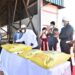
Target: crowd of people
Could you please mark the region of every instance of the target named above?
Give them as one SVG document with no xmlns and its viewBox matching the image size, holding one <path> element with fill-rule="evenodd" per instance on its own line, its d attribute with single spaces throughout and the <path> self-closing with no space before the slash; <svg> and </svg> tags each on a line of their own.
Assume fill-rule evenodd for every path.
<svg viewBox="0 0 75 75">
<path fill-rule="evenodd" d="M 33 49 L 39 49 L 43 51 L 45 51 L 52 50 L 57 51 L 57 47 L 58 39 L 60 39 L 60 46 L 61 52 L 63 52 L 69 54 L 70 54 L 70 50 L 72 45 L 72 43 L 70 43 L 73 39 L 73 31 L 74 33 L 73 28 L 70 24 L 68 19 L 65 18 L 62 20 L 63 24 L 63 29 L 62 27 L 60 34 L 58 28 L 55 27 L 55 22 L 53 21 L 51 21 L 49 26 L 45 25 L 42 29 L 42 30 L 39 36 L 40 43 L 38 45 L 37 35 L 32 31 L 34 30 L 29 29 L 28 30 L 25 26 L 24 31 L 23 33 L 21 29 L 19 30 L 15 33 L 13 38 L 14 42 L 18 43 L 22 42 L 21 43 L 31 46 L 32 46 Z M 71 61 L 71 58 L 68 60 Z M 72 67 L 72 64 L 71 65 Z"/>
<path fill-rule="evenodd" d="M 56 29 L 55 21 L 51 21 L 50 24 L 51 25 L 44 25 L 44 27 L 43 27 L 41 32 L 40 33 L 38 37 L 37 36 L 34 32 L 33 30 L 29 29 L 26 28 L 26 27 L 22 29 L 16 30 L 18 31 L 14 33 L 13 38 L 14 43 L 21 43 L 27 45 L 32 46 L 33 49 L 38 49 L 44 51 L 50 51 L 48 50 L 53 51 L 51 50 L 57 51 L 58 50 L 57 45 L 59 41 L 57 40 L 60 40 L 60 47 L 59 45 L 61 52 L 63 52 L 69 54 L 70 54 L 71 47 L 73 46 L 73 43 L 70 42 L 73 42 L 73 32 L 74 32 L 73 28 L 70 24 L 68 19 L 64 18 L 63 17 L 62 23 L 63 21 L 63 26 L 60 32 L 59 31 L 57 27 Z M 71 62 L 71 72 L 72 70 L 72 62 L 70 57 L 69 61 Z M 1 45 L 0 44 L 0 53 L 2 49 Z M 0 34 L 0 43 L 2 38 Z M 38 42 L 38 40 L 39 38 L 40 42 Z M 75 52 L 75 49 L 74 50 Z"/>
<path fill-rule="evenodd" d="M 47 51 L 48 50 L 57 50 L 58 37 L 59 35 L 58 28 L 55 28 L 55 23 L 56 22 L 52 21 L 50 22 L 50 26 L 44 27 L 42 29 L 42 33 L 40 33 L 41 45 L 41 50 Z"/>
<path fill-rule="evenodd" d="M 24 44 L 32 46 L 33 49 L 39 49 L 45 51 L 49 50 L 53 50 L 56 51 L 57 49 L 58 38 L 59 40 L 60 38 L 60 45 L 61 51 L 66 53 L 70 54 L 70 49 L 72 45 L 72 44 L 69 42 L 73 40 L 73 27 L 69 24 L 69 20 L 65 18 L 62 20 L 64 27 L 63 25 L 63 29 L 62 27 L 60 34 L 58 28 L 55 27 L 55 22 L 53 21 L 51 21 L 49 26 L 47 25 L 46 25 L 43 27 L 41 32 L 39 36 L 40 43 L 38 44 L 37 36 L 33 31 L 33 30 L 25 28 L 27 27 L 24 28 L 24 32 L 22 32 L 22 29 L 20 29 L 14 34 L 13 38 L 14 42 L 18 42 L 19 43 L 20 42 Z"/>
</svg>

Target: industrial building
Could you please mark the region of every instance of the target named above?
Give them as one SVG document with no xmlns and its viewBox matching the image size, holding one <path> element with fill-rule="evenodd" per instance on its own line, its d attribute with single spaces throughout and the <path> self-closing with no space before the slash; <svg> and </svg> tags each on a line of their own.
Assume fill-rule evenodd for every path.
<svg viewBox="0 0 75 75">
<path fill-rule="evenodd" d="M 18 29 L 25 26 L 22 26 L 22 24 L 24 25 L 25 23 L 26 27 L 31 28 L 32 28 L 34 32 L 38 35 L 41 30 L 41 29 L 43 26 L 44 25 L 49 25 L 52 20 L 56 22 L 57 25 L 58 23 L 58 10 L 62 9 L 64 6 L 64 0 L 0 0 L 0 30 L 2 35 L 2 39 L 5 40 L 12 40 L 13 33 Z"/>
</svg>

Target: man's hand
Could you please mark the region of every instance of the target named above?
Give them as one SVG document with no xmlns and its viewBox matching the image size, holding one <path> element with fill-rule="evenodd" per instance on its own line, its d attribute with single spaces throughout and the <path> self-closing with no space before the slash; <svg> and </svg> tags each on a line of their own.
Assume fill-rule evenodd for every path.
<svg viewBox="0 0 75 75">
<path fill-rule="evenodd" d="M 71 43 L 71 41 L 66 41 L 66 43 Z"/>
<path fill-rule="evenodd" d="M 66 42 L 71 48 L 73 45 L 72 41 L 66 41 Z"/>
</svg>

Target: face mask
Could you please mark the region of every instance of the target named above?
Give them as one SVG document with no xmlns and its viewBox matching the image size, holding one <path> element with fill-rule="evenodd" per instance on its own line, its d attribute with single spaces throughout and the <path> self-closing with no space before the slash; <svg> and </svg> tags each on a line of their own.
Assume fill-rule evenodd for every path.
<svg viewBox="0 0 75 75">
<path fill-rule="evenodd" d="M 43 34 L 44 33 L 47 31 L 43 30 Z"/>
<path fill-rule="evenodd" d="M 46 31 L 46 34 L 48 34 L 48 31 Z"/>
<path fill-rule="evenodd" d="M 19 31 L 20 30 L 16 31 L 19 32 Z"/>
<path fill-rule="evenodd" d="M 53 28 L 55 26 L 51 25 L 50 28 Z"/>
<path fill-rule="evenodd" d="M 24 32 L 24 30 L 21 31 Z"/>
</svg>

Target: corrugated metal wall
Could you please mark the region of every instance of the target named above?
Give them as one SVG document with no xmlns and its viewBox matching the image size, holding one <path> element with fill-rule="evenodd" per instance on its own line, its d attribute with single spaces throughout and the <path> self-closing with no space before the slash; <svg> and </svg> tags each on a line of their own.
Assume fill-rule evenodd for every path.
<svg viewBox="0 0 75 75">
<path fill-rule="evenodd" d="M 45 0 L 48 2 L 61 6 L 64 6 L 64 0 Z"/>
</svg>

